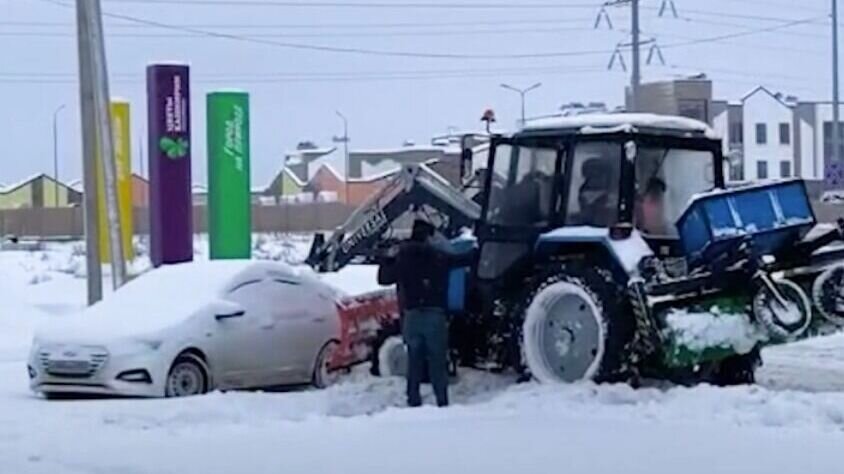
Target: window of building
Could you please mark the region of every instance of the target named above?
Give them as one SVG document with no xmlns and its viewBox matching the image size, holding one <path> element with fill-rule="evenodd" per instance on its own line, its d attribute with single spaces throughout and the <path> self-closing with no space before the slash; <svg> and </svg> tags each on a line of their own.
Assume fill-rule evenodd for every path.
<svg viewBox="0 0 844 474">
<path fill-rule="evenodd" d="M 709 114 L 708 101 L 700 99 L 678 99 L 678 115 L 698 120 L 707 123 L 709 122 Z"/>
<path fill-rule="evenodd" d="M 743 123 L 739 122 L 730 123 L 729 130 L 729 140 L 730 144 L 739 144 L 743 143 Z"/>
<path fill-rule="evenodd" d="M 756 123 L 756 144 L 767 144 L 767 129 L 766 124 L 762 123 Z"/>
<path fill-rule="evenodd" d="M 779 140 L 780 144 L 785 145 L 789 145 L 791 141 L 790 138 L 790 125 L 787 123 L 779 123 Z"/>
<path fill-rule="evenodd" d="M 768 177 L 768 166 L 767 162 L 763 161 L 759 161 L 758 163 L 757 161 L 757 179 L 767 179 Z"/>
<path fill-rule="evenodd" d="M 791 177 L 791 162 L 789 161 L 781 161 L 780 164 L 780 177 L 786 178 Z"/>
<path fill-rule="evenodd" d="M 833 148 L 832 143 L 833 139 L 832 134 L 833 129 L 832 122 L 824 122 L 823 128 L 824 159 L 828 160 L 833 157 Z M 841 138 L 839 145 L 839 156 L 844 157 L 844 121 L 840 125 L 840 131 L 839 135 Z"/>
</svg>

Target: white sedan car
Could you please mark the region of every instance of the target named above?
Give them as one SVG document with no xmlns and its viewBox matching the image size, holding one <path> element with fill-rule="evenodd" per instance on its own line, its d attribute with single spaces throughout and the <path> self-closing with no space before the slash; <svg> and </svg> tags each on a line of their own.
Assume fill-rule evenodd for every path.
<svg viewBox="0 0 844 474">
<path fill-rule="evenodd" d="M 215 389 L 235 389 L 311 383 L 320 388 L 330 384 L 334 375 L 327 370 L 327 364 L 337 343 L 339 324 L 336 305 L 339 294 L 314 276 L 310 269 L 292 267 L 279 263 L 243 261 L 211 261 L 165 266 L 142 275 L 99 303 L 74 316 L 59 321 L 38 331 L 34 339 L 28 366 L 31 388 L 51 398 L 69 394 L 95 394 L 152 397 L 175 397 L 199 394 Z"/>
</svg>

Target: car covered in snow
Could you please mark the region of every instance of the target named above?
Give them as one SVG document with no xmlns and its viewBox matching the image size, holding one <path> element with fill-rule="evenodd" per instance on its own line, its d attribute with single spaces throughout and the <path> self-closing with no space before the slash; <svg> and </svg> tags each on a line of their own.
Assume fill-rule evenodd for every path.
<svg viewBox="0 0 844 474">
<path fill-rule="evenodd" d="M 215 389 L 225 390 L 311 383 L 319 388 L 330 384 L 336 372 L 329 372 L 327 367 L 339 333 L 337 310 L 338 291 L 319 280 L 308 268 L 272 262 L 234 261 L 211 261 L 165 266 L 143 274 L 100 302 L 75 315 L 60 319 L 36 332 L 28 363 L 31 389 L 52 398 L 70 394 L 93 394 L 150 397 L 176 397 L 200 394 Z"/>
</svg>

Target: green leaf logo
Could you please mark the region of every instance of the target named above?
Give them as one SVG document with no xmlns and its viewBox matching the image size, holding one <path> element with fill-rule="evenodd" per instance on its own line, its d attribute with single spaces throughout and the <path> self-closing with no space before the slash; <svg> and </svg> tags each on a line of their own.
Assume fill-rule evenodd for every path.
<svg viewBox="0 0 844 474">
<path fill-rule="evenodd" d="M 160 139 L 159 146 L 162 152 L 166 154 L 168 158 L 175 160 L 180 159 L 186 156 L 189 148 L 189 144 L 187 140 L 183 138 L 174 139 L 166 136 Z"/>
</svg>

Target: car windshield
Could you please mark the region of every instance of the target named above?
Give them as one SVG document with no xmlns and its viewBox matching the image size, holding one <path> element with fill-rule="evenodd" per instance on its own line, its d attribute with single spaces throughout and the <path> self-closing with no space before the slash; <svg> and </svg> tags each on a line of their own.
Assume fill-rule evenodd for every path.
<svg viewBox="0 0 844 474">
<path fill-rule="evenodd" d="M 712 152 L 695 150 L 652 147 L 640 147 L 636 163 L 636 205 L 634 218 L 636 226 L 644 233 L 649 235 L 673 237 L 677 235 L 676 222 L 687 207 L 689 200 L 696 194 L 712 189 L 714 185 L 714 162 Z"/>
</svg>

